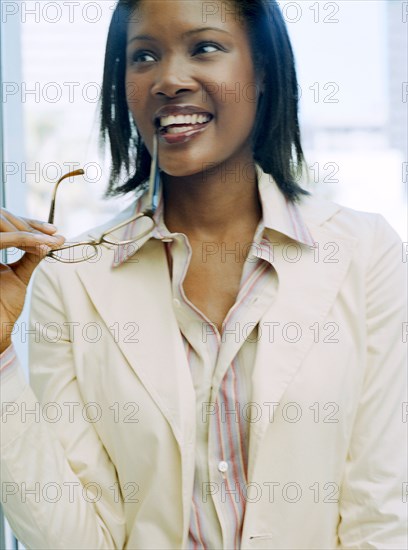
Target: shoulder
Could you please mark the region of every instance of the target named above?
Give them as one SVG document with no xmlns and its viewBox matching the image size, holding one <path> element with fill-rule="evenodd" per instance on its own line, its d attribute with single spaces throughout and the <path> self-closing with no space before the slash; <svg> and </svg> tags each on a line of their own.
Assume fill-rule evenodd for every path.
<svg viewBox="0 0 408 550">
<path fill-rule="evenodd" d="M 392 243 L 401 247 L 402 242 L 400 237 L 387 220 L 380 213 L 360 211 L 314 195 L 304 196 L 298 205 L 302 216 L 313 233 L 313 228 L 318 226 L 323 228 L 327 231 L 341 238 L 350 238 L 356 241 L 361 245 L 367 245 L 371 242 L 376 241 Z"/>
<path fill-rule="evenodd" d="M 408 276 L 407 250 L 399 235 L 385 218 L 381 214 L 360 211 L 340 205 L 334 202 L 308 195 L 299 205 L 303 217 L 313 235 L 325 235 L 326 242 L 330 241 L 351 250 L 350 274 L 355 285 L 364 280 L 367 296 L 376 297 L 378 303 L 402 306 L 407 288 Z"/>
</svg>

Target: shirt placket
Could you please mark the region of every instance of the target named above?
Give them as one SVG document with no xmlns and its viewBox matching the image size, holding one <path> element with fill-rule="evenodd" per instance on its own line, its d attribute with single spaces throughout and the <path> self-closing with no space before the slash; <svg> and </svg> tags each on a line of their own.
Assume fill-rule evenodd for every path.
<svg viewBox="0 0 408 550">
<path fill-rule="evenodd" d="M 250 424 L 246 406 L 251 400 L 251 385 L 245 381 L 249 378 L 243 369 L 252 370 L 251 366 L 244 366 L 239 352 L 245 341 L 241 328 L 250 320 L 253 327 L 248 336 L 257 338 L 257 324 L 273 298 L 273 291 L 263 296 L 262 304 L 250 297 L 247 303 L 241 302 L 241 311 L 236 314 L 233 319 L 235 330 L 230 333 L 234 340 L 229 344 L 221 338 L 219 342 L 219 352 L 214 373 L 211 400 L 214 413 L 210 419 L 208 447 L 209 478 L 213 492 L 213 501 L 222 527 L 224 548 L 240 548 L 241 534 L 246 503 L 248 450 L 250 430 Z M 225 328 L 228 330 L 228 322 Z M 246 345 L 254 345 L 247 342 Z"/>
<path fill-rule="evenodd" d="M 197 395 L 197 422 L 202 421 L 203 407 L 205 407 L 208 423 L 207 430 L 200 435 L 207 434 L 208 476 L 202 475 L 206 465 L 201 463 L 195 477 L 189 540 L 191 548 L 209 548 L 219 538 L 219 548 L 239 548 L 246 501 L 246 483 L 249 431 L 249 425 L 242 415 L 242 407 L 250 401 L 250 384 L 246 384 L 239 358 L 239 352 L 248 334 L 242 329 L 249 323 L 252 328 L 251 332 L 257 332 L 256 326 L 265 310 L 270 306 L 275 290 L 272 266 L 262 263 L 254 256 L 249 258 L 243 269 L 242 285 L 236 303 L 227 318 L 225 326 L 226 339 L 185 296 L 182 285 L 191 257 L 191 249 L 184 234 L 172 235 L 173 242 L 168 244 L 168 255 L 172 257 L 172 277 L 173 303 L 176 317 L 187 346 L 191 346 L 201 360 L 202 372 L 191 372 Z M 211 535 L 207 543 L 206 534 L 210 529 Z M 259 225 L 257 234 L 263 229 Z M 220 530 L 219 536 L 214 530 Z"/>
</svg>

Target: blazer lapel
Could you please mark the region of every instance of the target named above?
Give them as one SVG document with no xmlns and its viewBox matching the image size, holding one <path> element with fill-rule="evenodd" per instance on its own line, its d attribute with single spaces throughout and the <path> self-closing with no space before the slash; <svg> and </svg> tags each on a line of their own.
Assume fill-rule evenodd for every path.
<svg viewBox="0 0 408 550">
<path fill-rule="evenodd" d="M 195 394 L 181 336 L 172 307 L 172 290 L 163 242 L 151 238 L 131 259 L 120 266 L 112 269 L 113 253 L 101 246 L 103 253 L 97 266 L 87 263 L 80 264 L 77 271 L 86 291 L 107 327 L 117 324 L 123 326 L 130 321 L 136 322 L 139 328 L 137 336 L 138 342 L 127 342 L 123 338 L 116 342 L 112 337 L 112 345 L 118 345 L 129 364 L 152 397 L 169 423 L 180 448 L 192 440 L 195 426 Z"/>
<path fill-rule="evenodd" d="M 120 327 L 131 320 L 139 324 L 138 343 L 127 342 L 122 339 L 116 343 L 112 338 L 112 345 L 118 345 L 129 364 L 154 400 L 169 424 L 180 449 L 183 486 L 181 491 L 183 506 L 183 532 L 187 531 L 190 514 L 194 475 L 194 449 L 196 412 L 194 388 L 180 332 L 172 307 L 172 292 L 166 256 L 163 243 L 155 239 L 150 239 L 139 249 L 137 254 L 118 267 L 112 269 L 113 253 L 101 247 L 104 251 L 97 270 L 90 264 L 82 264 L 77 268 L 77 272 L 93 304 L 108 327 L 118 322 Z"/>
<path fill-rule="evenodd" d="M 315 323 L 322 323 L 329 312 L 347 272 L 355 243 L 354 239 L 340 238 L 320 226 L 313 226 L 309 223 L 309 228 L 319 249 L 319 258 L 316 251 L 307 246 L 296 243 L 302 253 L 299 262 L 290 262 L 284 248 L 293 241 L 282 235 L 270 239 L 275 243 L 273 259 L 278 278 L 278 287 L 276 300 L 260 322 L 261 332 L 253 374 L 253 390 L 252 401 L 259 403 L 271 402 L 279 403 L 286 389 L 295 375 L 314 340 L 314 334 L 310 327 Z M 248 478 L 251 479 L 258 447 L 270 421 L 269 416 L 264 414 L 259 421 L 251 425 L 251 434 L 248 471 Z M 296 323 L 301 331 L 301 338 L 295 343 L 282 338 L 282 327 L 289 323 Z M 271 337 L 271 323 L 277 323 L 274 338 Z M 331 258 L 329 252 L 333 252 Z"/>
</svg>

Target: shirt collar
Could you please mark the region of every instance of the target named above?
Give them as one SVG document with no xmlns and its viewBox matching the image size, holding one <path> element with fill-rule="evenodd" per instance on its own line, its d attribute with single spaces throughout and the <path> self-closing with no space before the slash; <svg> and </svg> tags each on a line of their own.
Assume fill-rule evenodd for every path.
<svg viewBox="0 0 408 550">
<path fill-rule="evenodd" d="M 314 240 L 301 215 L 299 207 L 294 203 L 288 201 L 278 187 L 272 176 L 263 172 L 261 168 L 257 165 L 258 187 L 262 208 L 263 216 L 256 233 L 255 241 L 261 238 L 265 229 L 280 233 L 289 237 L 293 240 L 308 246 L 314 247 Z M 147 235 L 133 244 L 120 246 L 112 265 L 116 267 L 124 263 L 140 249 L 151 238 L 159 239 L 164 242 L 173 240 L 177 233 L 170 233 L 164 222 L 164 210 L 162 186 L 160 181 L 158 205 L 153 217 L 156 224 L 155 228 Z M 143 211 L 147 206 L 147 193 L 145 192 L 136 200 L 135 213 Z M 128 239 L 132 230 L 131 223 L 123 229 L 122 240 Z"/>
<path fill-rule="evenodd" d="M 257 165 L 258 185 L 259 193 L 262 206 L 264 228 L 281 233 L 289 237 L 293 240 L 308 246 L 314 246 L 314 240 L 302 216 L 298 205 L 289 201 L 282 193 L 271 175 L 264 173 Z"/>
</svg>

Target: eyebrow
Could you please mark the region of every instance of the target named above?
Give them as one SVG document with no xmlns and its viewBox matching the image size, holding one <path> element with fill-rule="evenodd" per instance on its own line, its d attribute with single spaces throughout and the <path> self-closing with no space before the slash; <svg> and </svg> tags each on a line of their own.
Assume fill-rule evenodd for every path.
<svg viewBox="0 0 408 550">
<path fill-rule="evenodd" d="M 182 37 L 187 37 L 191 35 L 208 31 L 215 31 L 220 32 L 226 34 L 231 34 L 229 32 L 224 30 L 217 27 L 212 27 L 208 26 L 206 27 L 202 27 L 190 30 L 182 33 Z M 156 41 L 157 39 L 152 36 L 148 34 L 143 34 L 141 35 L 137 35 L 131 38 L 128 42 L 128 44 L 136 40 L 141 40 Z"/>
</svg>

